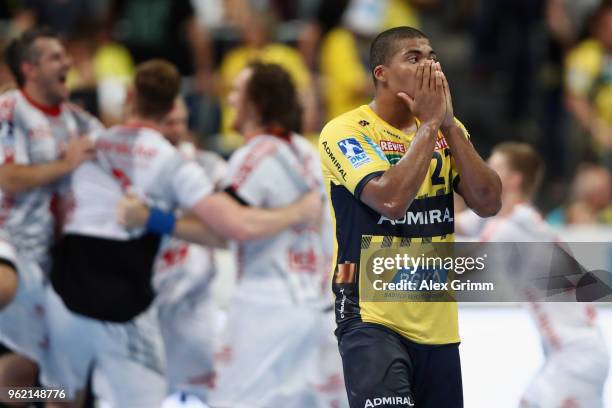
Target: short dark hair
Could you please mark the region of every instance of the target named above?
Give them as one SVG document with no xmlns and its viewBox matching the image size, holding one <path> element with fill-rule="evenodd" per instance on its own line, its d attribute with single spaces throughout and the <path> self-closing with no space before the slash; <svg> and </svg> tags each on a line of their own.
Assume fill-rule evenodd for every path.
<svg viewBox="0 0 612 408">
<path fill-rule="evenodd" d="M 396 42 L 399 40 L 415 38 L 428 38 L 424 33 L 417 29 L 406 26 L 398 26 L 379 33 L 373 41 L 370 48 L 370 67 L 375 84 L 376 82 L 373 71 L 377 65 L 386 65 L 394 54 L 397 52 Z"/>
<path fill-rule="evenodd" d="M 181 80 L 180 74 L 175 66 L 170 62 L 160 59 L 154 59 L 142 63 L 137 66 L 134 81 L 134 85 L 136 93 L 134 103 L 134 109 L 139 115 L 156 120 L 161 120 L 173 107 L 175 99 L 179 93 Z"/>
<path fill-rule="evenodd" d="M 502 142 L 494 147 L 493 154 L 498 153 L 503 155 L 507 160 L 509 167 L 514 171 L 519 172 L 522 176 L 522 182 L 521 191 L 528 197 L 533 196 L 539 188 L 544 174 L 544 162 L 540 156 L 530 144 L 521 142 Z"/>
<path fill-rule="evenodd" d="M 4 58 L 6 63 L 15 79 L 18 86 L 21 87 L 25 85 L 25 78 L 21 70 L 21 66 L 23 62 L 37 63 L 40 53 L 34 45 L 35 41 L 41 38 L 51 38 L 58 39 L 57 35 L 50 29 L 44 27 L 27 30 L 19 37 L 12 40 L 7 46 L 4 51 Z"/>
<path fill-rule="evenodd" d="M 293 82 L 287 71 L 278 64 L 257 62 L 253 62 L 248 66 L 252 71 L 246 87 L 246 98 L 253 103 L 258 111 L 264 126 L 273 127 L 279 127 L 281 131 L 288 132 L 300 132 L 301 124 L 301 114 L 302 110 L 300 105 L 297 91 Z"/>
</svg>

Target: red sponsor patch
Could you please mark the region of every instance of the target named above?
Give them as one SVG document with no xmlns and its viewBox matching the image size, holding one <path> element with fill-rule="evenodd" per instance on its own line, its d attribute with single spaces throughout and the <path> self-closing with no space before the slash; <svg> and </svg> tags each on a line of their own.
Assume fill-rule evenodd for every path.
<svg viewBox="0 0 612 408">
<path fill-rule="evenodd" d="M 380 145 L 381 149 L 385 152 L 395 152 L 404 153 L 406 152 L 406 148 L 404 144 L 392 141 L 382 140 L 381 142 L 380 140 Z"/>
<path fill-rule="evenodd" d="M 448 146 L 446 139 L 442 136 L 438 135 L 435 146 L 435 150 L 442 150 L 449 147 Z"/>
<path fill-rule="evenodd" d="M 150 159 L 157 155 L 157 149 L 152 147 L 150 148 L 140 145 L 135 146 L 130 144 L 113 142 L 109 141 L 102 140 L 98 140 L 95 144 L 96 150 L 107 152 L 111 154 L 142 157 L 146 159 Z"/>
<path fill-rule="evenodd" d="M 28 134 L 28 138 L 36 140 L 49 139 L 55 138 L 54 137 L 49 127 L 45 125 L 41 125 L 33 128 L 29 130 Z"/>
<path fill-rule="evenodd" d="M 317 268 L 317 256 L 315 252 L 312 248 L 308 248 L 310 249 L 300 251 L 291 249 L 289 251 L 289 264 L 292 270 L 298 272 L 312 273 L 316 272 Z"/>
<path fill-rule="evenodd" d="M 189 248 L 187 244 L 182 243 L 174 247 L 168 248 L 162 253 L 161 258 L 163 261 L 162 268 L 166 269 L 174 266 L 183 263 L 187 256 Z"/>
</svg>

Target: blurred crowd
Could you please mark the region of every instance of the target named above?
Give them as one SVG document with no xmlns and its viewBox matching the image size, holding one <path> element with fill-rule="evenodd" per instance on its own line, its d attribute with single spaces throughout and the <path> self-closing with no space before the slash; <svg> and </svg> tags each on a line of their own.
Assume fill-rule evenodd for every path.
<svg viewBox="0 0 612 408">
<path fill-rule="evenodd" d="M 252 60 L 279 63 L 289 72 L 301 95 L 303 133 L 314 140 L 327 120 L 369 101 L 373 87 L 367 59 L 371 40 L 380 30 L 405 24 L 422 29 L 431 39 L 450 82 L 457 116 L 469 127 L 476 147 L 485 158 L 495 144 L 507 140 L 526 141 L 536 146 L 546 162 L 545 184 L 536 202 L 554 224 L 612 223 L 612 4 L 608 0 L 1 0 L 0 5 L 0 37 L 2 44 L 30 27 L 46 25 L 62 35 L 74 63 L 68 78 L 73 100 L 101 118 L 107 126 L 120 121 L 127 88 L 136 64 L 153 57 L 165 58 L 178 66 L 183 79 L 183 94 L 188 104 L 190 129 L 201 146 L 227 156 L 243 142 L 230 126 L 234 112 L 226 101 L 234 77 Z M 4 89 L 13 86 L 6 67 L 0 67 L 0 84 Z"/>
</svg>

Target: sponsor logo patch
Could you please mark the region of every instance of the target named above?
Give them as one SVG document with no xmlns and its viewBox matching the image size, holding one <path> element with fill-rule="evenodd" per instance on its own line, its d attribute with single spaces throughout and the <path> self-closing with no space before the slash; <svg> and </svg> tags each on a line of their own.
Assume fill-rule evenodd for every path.
<svg viewBox="0 0 612 408">
<path fill-rule="evenodd" d="M 383 406 L 388 407 L 414 407 L 415 405 L 411 398 L 407 396 L 405 397 L 395 396 L 393 397 L 379 397 L 367 399 L 364 408 L 368 408 L 381 407 Z"/>
<path fill-rule="evenodd" d="M 386 140 L 380 140 L 380 147 L 384 153 L 388 161 L 393 165 L 397 164 L 406 152 L 407 150 L 406 146 L 402 143 Z"/>
<path fill-rule="evenodd" d="M 404 153 L 406 152 L 406 148 L 404 144 L 391 141 L 381 140 L 380 142 L 380 146 L 385 153 L 390 152 L 395 152 Z"/>
<path fill-rule="evenodd" d="M 448 144 L 444 136 L 438 135 L 435 146 L 435 150 L 442 150 L 446 148 L 448 148 Z"/>
<path fill-rule="evenodd" d="M 347 138 L 338 142 L 338 145 L 342 153 L 349 161 L 354 168 L 358 168 L 365 164 L 369 163 L 372 161 L 371 159 L 364 150 L 360 143 L 354 138 Z"/>
<path fill-rule="evenodd" d="M 389 223 L 392 225 L 423 225 L 445 223 L 454 222 L 454 218 L 449 208 L 445 208 L 443 212 L 441 209 L 435 209 L 420 211 L 407 211 L 405 216 L 400 219 L 393 220 L 381 215 L 377 224 Z"/>
<path fill-rule="evenodd" d="M 337 160 L 335 156 L 328 145 L 327 141 L 323 141 L 322 144 L 323 149 L 327 155 L 330 159 L 331 162 L 338 171 L 342 178 L 342 179 L 346 181 L 346 172 L 342 167 L 338 160 Z"/>
</svg>

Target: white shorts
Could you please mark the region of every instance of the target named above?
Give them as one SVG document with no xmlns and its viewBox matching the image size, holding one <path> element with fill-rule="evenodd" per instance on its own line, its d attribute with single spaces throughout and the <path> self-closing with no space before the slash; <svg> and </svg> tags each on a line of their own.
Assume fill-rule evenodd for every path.
<svg viewBox="0 0 612 408">
<path fill-rule="evenodd" d="M 576 408 L 603 408 L 603 396 L 604 384 L 608 373 L 609 357 L 604 343 L 598 339 L 587 340 L 581 344 L 579 350 L 571 350 L 556 353 L 548 357 L 544 365 L 536 375 L 530 384 L 521 401 L 520 408 L 557 408 L 561 407 Z"/>
<path fill-rule="evenodd" d="M 248 300 L 239 295 L 233 298 L 228 315 L 228 325 L 224 342 L 216 360 L 218 382 L 209 399 L 211 406 L 218 407 L 246 408 L 265 407 L 317 407 L 317 396 L 312 386 L 318 374 L 318 360 L 320 331 L 320 310 L 311 306 L 281 305 L 272 299 L 268 302 Z"/>
<path fill-rule="evenodd" d="M 18 253 L 10 243 L 4 240 L 0 240 L 0 257 L 14 264 L 17 269 L 18 279 L 17 293 L 11 303 L 0 311 L 0 341 L 10 349 L 37 362 L 42 370 L 46 369 L 44 365 L 47 356 L 48 346 L 48 334 L 45 316 L 45 289 L 47 282 L 44 274 L 37 262 L 28 259 Z"/>
<path fill-rule="evenodd" d="M 104 322 L 76 314 L 67 309 L 58 295 L 49 287 L 46 292 L 50 338 L 50 344 L 55 365 L 60 371 L 56 374 L 56 379 L 42 378 L 43 385 L 52 387 L 62 386 L 71 394 L 84 389 L 89 376 L 93 378 L 93 391 L 96 396 L 112 407 L 148 408 L 160 406 L 167 393 L 163 344 L 158 322 L 157 311 L 154 306 L 128 323 Z"/>
<path fill-rule="evenodd" d="M 203 291 L 194 291 L 184 296 L 180 301 L 173 304 L 159 305 L 159 312 L 160 326 L 166 352 L 168 385 L 171 393 L 182 391 L 194 395 L 206 402 L 210 390 L 214 385 L 216 375 L 213 366 L 215 342 L 218 338 L 216 307 L 211 297 L 207 293 Z"/>
<path fill-rule="evenodd" d="M 318 375 L 316 381 L 313 385 L 318 400 L 317 407 L 326 408 L 330 407 L 339 408 L 348 408 L 349 406 L 344 380 L 342 362 L 338 347 L 337 339 L 334 333 L 336 327 L 335 316 L 333 309 L 321 314 L 321 333 L 319 347 L 319 366 Z"/>
</svg>

